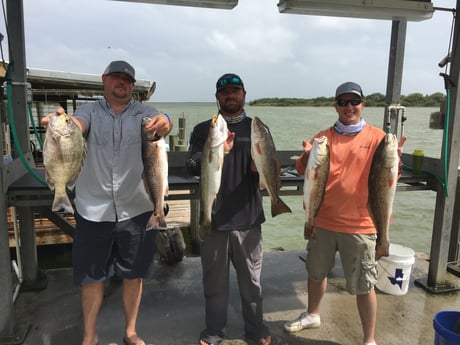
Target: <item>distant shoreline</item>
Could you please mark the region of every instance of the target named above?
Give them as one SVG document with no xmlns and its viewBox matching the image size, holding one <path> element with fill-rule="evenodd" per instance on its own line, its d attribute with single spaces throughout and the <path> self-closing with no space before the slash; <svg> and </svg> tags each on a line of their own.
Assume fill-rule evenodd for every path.
<svg viewBox="0 0 460 345">
<path fill-rule="evenodd" d="M 278 107 L 301 106 L 321 107 L 326 106 L 332 106 L 335 101 L 335 97 L 320 97 L 307 99 L 303 98 L 280 98 L 276 97 L 274 98 L 264 98 L 253 100 L 249 102 L 249 106 L 269 106 Z M 400 105 L 407 107 L 438 107 L 446 100 L 446 96 L 441 93 L 437 93 L 430 95 L 424 95 L 420 93 L 414 93 L 406 96 L 401 95 L 400 100 Z M 387 105 L 383 94 L 377 93 L 365 96 L 366 106 L 373 107 L 384 107 Z"/>
</svg>

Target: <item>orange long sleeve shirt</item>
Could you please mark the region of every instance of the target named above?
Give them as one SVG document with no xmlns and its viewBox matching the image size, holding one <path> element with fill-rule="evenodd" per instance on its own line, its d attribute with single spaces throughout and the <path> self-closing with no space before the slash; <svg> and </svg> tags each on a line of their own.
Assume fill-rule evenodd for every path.
<svg viewBox="0 0 460 345">
<path fill-rule="evenodd" d="M 377 232 L 368 211 L 368 179 L 373 156 L 376 149 L 385 135 L 385 131 L 367 124 L 357 135 L 343 135 L 336 132 L 333 127 L 318 133 L 315 137 L 327 136 L 329 142 L 330 154 L 330 170 L 326 187 L 324 198 L 317 215 L 314 220 L 314 226 L 337 232 L 356 234 L 371 234 Z M 305 172 L 305 167 L 300 156 L 296 162 L 297 170 L 302 176 Z"/>
</svg>

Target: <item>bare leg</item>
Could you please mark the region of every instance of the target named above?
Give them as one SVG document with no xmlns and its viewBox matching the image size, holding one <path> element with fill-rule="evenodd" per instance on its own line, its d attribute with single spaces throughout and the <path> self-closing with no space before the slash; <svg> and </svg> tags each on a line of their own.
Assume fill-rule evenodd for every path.
<svg viewBox="0 0 460 345">
<path fill-rule="evenodd" d="M 142 293 L 142 279 L 138 278 L 139 279 L 123 279 L 123 300 L 125 315 L 125 323 L 126 321 L 125 330 L 125 338 L 130 341 L 134 340 L 135 341 L 137 337 L 136 328 L 136 323 L 141 299 Z"/>
<path fill-rule="evenodd" d="M 357 305 L 363 329 L 363 341 L 371 343 L 375 341 L 375 332 L 377 313 L 377 299 L 376 294 L 374 288 L 367 294 L 361 295 L 357 295 Z"/>
<path fill-rule="evenodd" d="M 84 337 L 81 345 L 94 345 L 98 343 L 97 336 L 96 325 L 98 316 L 103 299 L 103 282 L 97 282 L 95 283 L 87 284 L 83 285 L 81 289 L 82 299 L 82 307 L 84 323 Z"/>
<path fill-rule="evenodd" d="M 327 278 L 325 278 L 319 282 L 308 279 L 308 313 L 313 314 L 318 314 L 320 306 L 321 301 L 326 291 L 327 285 Z"/>
</svg>

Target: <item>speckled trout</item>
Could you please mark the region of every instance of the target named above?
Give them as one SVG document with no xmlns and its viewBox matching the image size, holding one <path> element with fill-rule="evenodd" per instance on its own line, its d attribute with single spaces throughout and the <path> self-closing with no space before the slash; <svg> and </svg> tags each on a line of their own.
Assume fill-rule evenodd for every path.
<svg viewBox="0 0 460 345">
<path fill-rule="evenodd" d="M 271 200 L 271 215 L 273 217 L 286 212 L 291 212 L 291 209 L 281 199 L 279 195 L 280 187 L 280 166 L 276 156 L 276 150 L 274 142 L 269 129 L 257 116 L 252 120 L 251 129 L 251 154 L 257 170 L 259 174 L 260 184 L 261 190 L 266 188 Z"/>
<path fill-rule="evenodd" d="M 389 256 L 389 229 L 391 221 L 393 201 L 395 196 L 398 174 L 398 169 L 399 161 L 397 149 L 398 149 L 398 144 L 396 136 L 390 133 L 385 136 L 375 151 L 369 175 L 369 182 L 368 186 L 369 190 L 368 203 L 369 212 L 376 228 L 378 233 L 376 258 L 377 260 L 380 256 Z"/>
<path fill-rule="evenodd" d="M 168 161 L 166 147 L 164 137 L 159 137 L 153 132 L 146 131 L 145 127 L 151 120 L 151 118 L 145 117 L 142 122 L 142 157 L 144 168 L 143 175 L 143 179 L 146 190 L 154 206 L 154 210 L 148 221 L 146 228 L 147 230 L 156 229 L 164 229 L 168 227 L 165 219 L 165 198 L 168 194 L 169 190 L 168 179 Z"/>
<path fill-rule="evenodd" d="M 313 232 L 314 222 L 314 218 L 317 214 L 323 199 L 326 185 L 328 178 L 330 166 L 329 146 L 327 136 L 323 136 L 318 138 L 314 138 L 312 148 L 309 155 L 304 176 L 303 199 L 303 205 L 306 215 L 306 219 L 304 227 L 304 238 L 306 239 L 310 238 Z"/>
<path fill-rule="evenodd" d="M 216 197 L 221 185 L 221 178 L 224 161 L 224 143 L 228 136 L 227 124 L 224 118 L 220 115 L 213 115 L 211 121 L 207 139 L 203 148 L 201 160 L 200 191 L 200 235 L 205 235 L 211 231 L 212 211 Z"/>
<path fill-rule="evenodd" d="M 54 193 L 54 198 L 52 206 L 52 211 L 57 212 L 62 211 L 65 213 L 73 214 L 74 210 L 70 200 L 67 194 L 67 190 L 74 190 L 76 180 L 81 170 L 87 151 L 86 142 L 80 129 L 67 113 L 59 114 L 55 113 L 50 119 L 46 131 L 43 152 L 45 171 L 45 178 L 49 187 Z"/>
</svg>

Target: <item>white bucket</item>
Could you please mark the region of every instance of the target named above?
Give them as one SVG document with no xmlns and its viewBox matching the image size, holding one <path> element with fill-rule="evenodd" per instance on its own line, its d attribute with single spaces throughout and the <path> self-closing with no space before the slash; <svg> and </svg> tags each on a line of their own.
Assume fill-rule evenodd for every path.
<svg viewBox="0 0 460 345">
<path fill-rule="evenodd" d="M 376 286 L 380 291 L 394 295 L 403 295 L 407 293 L 410 280 L 411 268 L 415 261 L 415 252 L 410 248 L 395 244 L 390 244 L 388 257 L 381 257 L 378 262 L 377 268 L 378 272 L 378 279 Z"/>
</svg>

